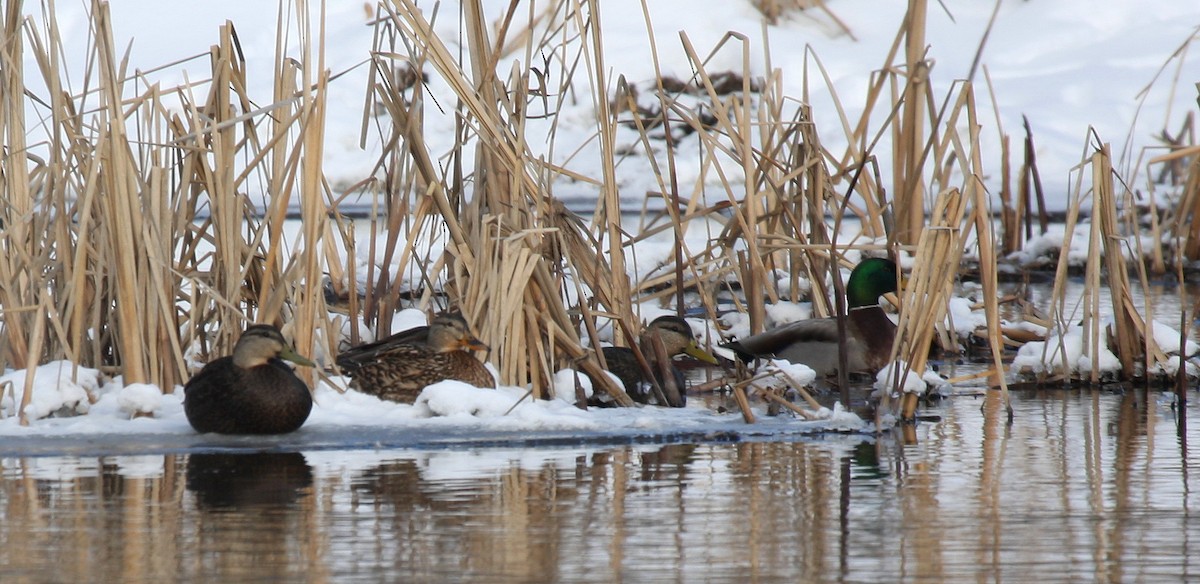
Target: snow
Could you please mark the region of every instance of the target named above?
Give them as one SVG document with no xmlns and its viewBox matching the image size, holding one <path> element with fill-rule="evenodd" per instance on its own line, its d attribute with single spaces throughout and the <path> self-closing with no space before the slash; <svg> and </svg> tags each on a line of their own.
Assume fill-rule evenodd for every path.
<svg viewBox="0 0 1200 584">
<path fill-rule="evenodd" d="M 747 395 L 753 396 L 762 391 L 772 391 L 785 396 L 788 389 L 793 388 L 801 388 L 811 386 L 817 378 L 816 372 L 806 365 L 794 363 L 781 359 L 769 359 L 761 366 L 746 388 Z M 823 407 L 813 413 L 816 419 L 831 420 L 837 414 L 833 411 Z"/>
<path fill-rule="evenodd" d="M 152 415 L 162 409 L 163 395 L 161 389 L 154 385 L 148 384 L 134 383 L 123 385 L 117 392 L 117 398 L 119 409 L 133 417 L 148 415 Z"/>
<path fill-rule="evenodd" d="M 976 330 L 987 326 L 986 315 L 982 308 L 974 310 L 972 301 L 963 297 L 952 297 L 949 301 L 945 325 L 947 329 L 955 333 L 960 340 L 968 337 Z"/>
<path fill-rule="evenodd" d="M 590 378 L 572 369 L 564 369 L 557 372 L 552 381 L 553 398 L 569 403 L 574 403 L 576 399 L 575 387 L 577 380 L 585 398 L 590 398 L 593 394 L 594 389 Z M 619 386 L 621 382 L 611 373 L 606 372 Z"/>
<path fill-rule="evenodd" d="M 1069 242 L 1065 242 L 1067 235 L 1063 224 L 1050 224 L 1045 233 L 1035 235 L 1024 243 L 1022 248 L 1009 255 L 1008 259 L 1021 266 L 1030 267 L 1052 267 L 1062 253 L 1064 243 L 1067 243 L 1067 264 L 1076 267 L 1084 266 L 1091 255 L 1089 248 L 1089 241 L 1092 224 L 1088 222 L 1081 222 L 1075 225 Z M 1124 255 L 1129 258 L 1131 250 L 1137 249 L 1137 234 L 1124 236 L 1125 244 L 1120 247 Z M 1143 236 L 1142 249 L 1148 250 L 1160 246 L 1157 241 L 1151 241 Z M 1102 249 L 1097 252 L 1098 257 L 1103 257 L 1104 253 Z"/>
<path fill-rule="evenodd" d="M 919 376 L 910 370 L 908 364 L 902 360 L 898 360 L 880 370 L 876 375 L 874 386 L 877 392 L 906 393 L 922 395 L 931 389 L 939 389 L 947 385 L 946 381 L 939 376 L 935 371 L 928 369 Z M 900 378 L 899 387 L 895 385 L 897 374 Z"/>
<path fill-rule="evenodd" d="M 374 432 L 400 428 L 417 432 L 448 429 L 476 434 L 504 432 L 520 435 L 561 431 L 584 433 L 700 431 L 724 425 L 744 425 L 738 413 L 717 413 L 704 407 L 703 400 L 694 400 L 690 407 L 677 409 L 652 407 L 580 409 L 574 405 L 576 376 L 588 396 L 592 390 L 589 378 L 568 368 L 554 375 L 554 400 L 532 400 L 526 388 L 506 386 L 486 390 L 451 380 L 426 387 L 413 404 L 392 403 L 347 388 L 350 380 L 335 376 L 318 383 L 314 391 L 314 408 L 300 435 L 319 435 L 348 430 Z M 26 371 L 13 369 L 0 377 L 0 386 L 7 388 L 0 396 L 0 437 L 56 437 L 122 435 L 163 436 L 173 435 L 196 436 L 183 412 L 183 389 L 180 385 L 166 393 L 152 384 L 126 383 L 119 377 L 107 379 L 97 370 L 55 360 L 36 369 L 29 409 L 30 425 L 23 427 L 15 414 L 25 383 Z M 791 420 L 783 432 L 873 431 L 853 413 L 836 409 L 819 411 L 819 422 Z M 406 308 L 394 316 L 391 330 L 403 330 L 428 324 L 425 312 Z M 796 386 L 811 383 L 815 375 L 806 367 L 779 362 L 775 369 L 786 372 Z M 716 338 L 716 332 L 707 320 L 688 318 L 698 338 Z M 644 323 L 673 312 L 648 303 L 637 308 Z M 774 307 L 778 317 L 806 316 L 809 311 L 787 303 Z"/>
<path fill-rule="evenodd" d="M 1152 367 L 1152 373 L 1170 376 L 1174 376 L 1178 373 L 1180 365 L 1180 335 L 1179 331 L 1158 321 L 1151 321 L 1152 335 L 1157 345 L 1167 356 L 1166 360 L 1155 363 Z M 1193 378 L 1200 377 L 1200 365 L 1194 359 L 1200 347 L 1195 341 L 1187 340 L 1183 354 L 1187 377 Z"/>
<path fill-rule="evenodd" d="M 85 414 L 91 409 L 90 394 L 94 394 L 99 388 L 100 372 L 94 369 L 76 366 L 69 361 L 59 360 L 39 366 L 33 373 L 31 399 L 25 411 L 28 418 L 36 420 L 60 413 L 68 415 Z M 28 378 L 28 370 L 9 370 L 0 377 L 0 387 L 6 388 L 2 411 L 4 416 L 14 416 L 21 401 Z"/>
<path fill-rule="evenodd" d="M 787 380 L 794 386 L 805 386 L 814 382 L 816 378 L 816 372 L 806 365 L 800 364 L 794 364 L 788 361 L 775 359 L 771 361 L 771 369 L 778 375 L 780 375 Z"/>
<path fill-rule="evenodd" d="M 1092 364 L 1093 358 L 1084 354 L 1084 329 L 1079 326 L 1072 326 L 1063 334 L 1054 332 L 1044 341 L 1035 341 L 1027 343 L 1020 348 L 1012 364 L 1012 370 L 1025 374 L 1090 373 L 1093 369 Z M 1116 356 L 1109 350 L 1106 342 L 1100 344 L 1099 351 L 1096 357 L 1097 366 L 1095 370 L 1100 374 L 1120 371 L 1120 363 Z"/>
<path fill-rule="evenodd" d="M 316 434 L 348 430 L 383 431 L 399 429 L 403 431 L 448 430 L 522 435 L 560 431 L 598 433 L 629 431 L 671 432 L 702 431 L 711 427 L 741 424 L 741 414 L 712 412 L 699 403 L 685 408 L 636 407 L 579 409 L 573 405 L 573 387 L 570 399 L 532 400 L 524 388 L 503 385 L 495 389 L 481 389 L 456 381 L 445 381 L 425 387 L 412 405 L 389 402 L 352 390 L 340 391 L 325 382 L 318 383 L 314 393 L 315 406 L 301 433 Z M 183 411 L 182 387 L 169 394 L 152 395 L 160 390 L 152 385 L 110 382 L 100 387 L 92 370 L 80 369 L 98 397 L 84 415 L 40 418 L 23 427 L 10 412 L 0 419 L 0 436 L 81 436 L 111 434 L 157 435 L 176 434 L 195 435 Z M 61 373 L 70 371 L 69 363 L 57 362 L 40 367 L 33 388 L 37 412 L 54 412 L 82 402 L 74 399 L 87 392 Z M 868 431 L 866 423 L 850 412 L 828 412 L 822 421 L 810 422 L 789 420 L 785 432 Z M 349 380 L 334 376 L 330 380 L 344 388 Z M 3 378 L 23 379 L 23 372 L 11 372 Z M 563 379 L 571 373 L 563 371 L 555 379 Z M 148 415 L 130 418 L 133 411 Z M 62 387 L 79 388 L 63 392 Z M 804 380 L 803 373 L 792 373 Z"/>
<path fill-rule="evenodd" d="M 1165 127 L 1174 133 L 1195 104 L 1189 85 L 1172 92 L 1169 73 L 1156 78 L 1175 50 L 1194 34 L 1199 23 L 1193 0 L 1162 0 L 1151 11 L 1135 0 L 1108 1 L 1101 11 L 1085 0 L 1002 3 L 974 77 L 989 188 L 997 192 L 1001 135 L 1008 134 L 1020 144 L 1024 115 L 1032 126 L 1040 171 L 1052 208 L 1064 208 L 1074 167 L 1085 150 L 1091 128 L 1127 160 L 1122 175 Z M 681 34 L 704 56 L 712 51 L 728 30 L 746 34 L 747 44 L 731 43 L 715 53 L 706 68 L 711 73 L 742 70 L 744 47 L 752 76 L 767 75 L 766 61 L 781 72 L 782 94 L 809 102 L 824 147 L 840 154 L 847 143 L 837 103 L 851 121 L 861 115 L 871 76 L 880 69 L 904 16 L 905 3 L 868 0 L 838 0 L 828 5 L 852 34 L 846 34 L 819 10 L 798 11 L 763 29 L 760 15 L 745 0 L 707 3 L 704 10 L 694 10 L 692 0 L 659 0 L 649 3 L 650 34 L 635 0 L 601 2 L 604 58 L 611 79 L 619 75 L 644 88 L 656 75 L 648 34 L 654 35 L 662 74 L 686 80 L 694 72 L 682 46 Z M 278 5 L 214 0 L 186 9 L 163 11 L 154 0 L 125 0 L 110 5 L 116 47 L 128 48 L 130 71 L 143 71 L 145 82 L 168 88 L 209 77 L 208 52 L 225 20 L 233 22 L 246 60 L 248 91 L 259 106 L 270 103 Z M 372 38 L 369 4 L 326 3 L 326 66 L 339 75 L 329 86 L 332 107 L 327 112 L 324 167 L 332 185 L 352 185 L 370 174 L 380 146 L 378 136 L 367 136 L 366 152 L 359 148 Z M 930 3 L 926 36 L 934 96 L 939 100 L 968 75 L 994 6 L 992 2 Z M 529 119 L 527 143 L 539 155 L 589 177 L 602 177 L 596 143 L 594 106 L 581 73 L 577 98 L 567 100 L 558 119 Z M 63 43 L 62 62 L 71 91 L 82 88 L 89 39 L 86 2 L 61 2 L 54 5 Z M 427 107 L 425 113 L 426 139 L 435 156 L 447 151 L 455 139 L 453 108 Z M 621 190 L 639 202 L 644 192 L 660 189 L 643 160 L 625 158 L 616 170 Z M 453 52 L 458 51 L 457 2 L 442 2 L 435 28 Z M 677 157 L 680 184 L 720 183 L 710 170 L 704 177 L 694 157 Z M 559 198 L 595 199 L 594 186 L 561 178 L 553 185 Z M 40 121 L 46 113 L 27 101 L 31 145 L 45 137 Z M 25 52 L 25 71 L 31 89 L 42 96 L 38 70 L 30 50 Z M 427 89 L 442 104 L 451 103 L 445 83 L 432 75 Z M 504 0 L 484 0 L 483 7 L 490 20 L 497 20 L 509 3 Z M 506 73 L 525 51 L 513 51 L 496 65 Z M 886 167 L 889 137 L 886 132 L 876 150 Z M 25 11 L 42 22 L 38 3 L 26 3 Z M 833 86 L 829 88 L 814 70 L 817 59 Z M 882 107 L 873 117 L 874 130 L 890 113 Z M 632 135 L 620 135 L 622 145 L 634 144 Z M 293 22 L 290 51 L 297 51 Z M 984 66 L 992 87 L 985 87 Z M 738 173 L 736 163 L 724 170 Z M 180 59 L 182 64 L 158 69 Z"/>
<path fill-rule="evenodd" d="M 1159 348 L 1164 352 L 1178 354 L 1180 351 L 1180 331 L 1156 320 L 1151 322 L 1152 330 L 1152 335 Z M 1195 341 L 1187 340 L 1186 347 L 1185 356 L 1194 356 L 1200 347 Z"/>
<path fill-rule="evenodd" d="M 1012 370 L 1024 375 L 1035 376 L 1046 374 L 1075 373 L 1090 373 L 1093 369 L 1093 359 L 1084 354 L 1085 332 L 1082 326 L 1072 326 L 1063 334 L 1051 333 L 1047 340 L 1030 342 L 1021 347 L 1012 364 Z M 1151 364 L 1150 374 L 1175 375 L 1179 368 L 1180 332 L 1176 329 L 1157 321 L 1151 321 L 1151 331 L 1155 342 L 1166 355 L 1167 359 Z M 1096 371 L 1102 375 L 1120 371 L 1121 367 L 1119 360 L 1109 347 L 1106 331 L 1112 322 L 1102 322 L 1101 333 L 1104 339 L 1099 348 Z M 1191 377 L 1200 376 L 1200 365 L 1193 361 L 1185 359 L 1187 366 L 1187 375 Z M 1200 345 L 1188 339 L 1185 357 L 1194 357 Z"/>
</svg>

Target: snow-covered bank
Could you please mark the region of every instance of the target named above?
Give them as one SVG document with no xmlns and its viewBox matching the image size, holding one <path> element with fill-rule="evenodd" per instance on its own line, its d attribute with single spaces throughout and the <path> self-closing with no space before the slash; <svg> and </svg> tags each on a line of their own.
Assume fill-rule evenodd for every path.
<svg viewBox="0 0 1200 584">
<path fill-rule="evenodd" d="M 582 410 L 563 400 L 531 400 L 521 388 L 482 389 L 449 380 L 426 388 L 414 404 L 396 404 L 351 390 L 342 393 L 322 382 L 315 392 L 315 406 L 305 426 L 294 435 L 265 437 L 201 435 L 191 429 L 183 413 L 181 388 L 158 398 L 159 406 L 151 416 L 132 417 L 122 400 L 124 386 L 113 381 L 91 390 L 96 403 L 78 407 L 78 401 L 53 405 L 50 400 L 78 397 L 87 391 L 71 377 L 71 368 L 56 363 L 40 367 L 33 391 L 45 411 L 54 412 L 76 407 L 84 408 L 87 414 L 35 419 L 27 426 L 21 426 L 6 397 L 5 417 L 0 420 L 0 433 L 9 448 L 16 444 L 11 438 L 66 439 L 70 441 L 43 442 L 43 447 L 82 448 L 106 436 L 139 436 L 142 447 L 154 449 L 231 448 L 268 449 L 301 446 L 306 448 L 406 446 L 419 447 L 448 443 L 559 442 L 573 438 L 578 441 L 704 433 L 736 430 L 748 436 L 760 433 L 787 435 L 823 432 L 860 432 L 874 429 L 853 414 L 840 410 L 829 412 L 827 419 L 808 422 L 785 417 L 761 424 L 746 425 L 739 413 L 717 413 L 696 399 L 686 408 L 635 407 Z M 81 369 L 80 379 L 95 379 L 95 370 Z M 37 450 L 38 440 L 22 443 Z"/>
</svg>

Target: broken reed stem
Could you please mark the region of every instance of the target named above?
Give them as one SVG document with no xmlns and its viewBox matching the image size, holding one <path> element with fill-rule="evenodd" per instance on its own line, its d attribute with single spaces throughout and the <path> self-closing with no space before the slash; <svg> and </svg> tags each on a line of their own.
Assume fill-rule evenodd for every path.
<svg viewBox="0 0 1200 584">
<path fill-rule="evenodd" d="M 680 196 L 675 156 L 676 150 L 670 116 L 666 114 L 670 108 L 667 100 L 668 94 L 663 83 L 663 77 L 659 63 L 656 42 L 646 0 L 641 0 L 643 18 L 650 44 L 652 62 L 654 66 L 659 99 L 659 105 L 665 138 L 669 186 L 663 184 L 662 174 L 657 171 L 657 164 L 653 156 L 648 156 L 649 160 L 656 170 L 654 174 L 660 185 L 660 191 L 666 195 L 665 207 L 671 220 L 674 239 L 675 289 L 675 301 L 677 314 L 681 316 L 684 306 L 684 289 L 681 284 L 683 277 L 684 236 L 686 225 L 681 222 L 678 205 Z M 643 140 L 647 137 L 640 118 L 638 122 Z M 630 110 L 636 113 L 637 107 L 635 102 Z M 620 82 L 624 83 L 624 78 L 620 77 Z M 649 147 L 646 152 L 654 152 Z"/>
<path fill-rule="evenodd" d="M 616 317 L 616 325 L 623 329 L 625 338 L 634 336 L 641 327 L 635 327 L 632 306 L 623 300 L 631 297 L 631 288 L 622 247 L 623 233 L 621 226 L 621 205 L 616 174 L 616 127 L 607 94 L 591 95 L 599 122 L 598 133 L 600 148 L 602 181 L 600 188 L 601 211 L 596 219 L 603 227 L 601 241 L 607 244 L 608 259 L 614 303 L 608 308 Z M 588 76 L 594 88 L 601 88 L 601 93 L 608 87 L 606 67 L 603 60 L 602 33 L 598 4 L 592 0 L 583 0 L 576 4 L 578 8 L 587 8 L 586 17 L 578 10 L 574 11 L 579 22 L 578 29 L 585 32 L 582 50 Z M 620 346 L 622 335 L 613 335 Z"/>
<path fill-rule="evenodd" d="M 1114 327 L 1113 333 L 1116 353 L 1121 364 L 1123 378 L 1132 379 L 1137 373 L 1136 366 L 1141 356 L 1147 366 L 1165 362 L 1167 358 L 1159 348 L 1149 327 L 1153 319 L 1153 309 L 1147 300 L 1144 319 L 1134 303 L 1126 259 L 1127 244 L 1117 219 L 1117 202 L 1114 175 L 1109 147 L 1105 144 L 1093 159 L 1094 183 L 1097 198 L 1103 201 L 1092 221 L 1098 224 L 1105 242 L 1104 251 Z M 1147 276 L 1144 262 L 1137 261 L 1138 273 L 1144 298 L 1149 298 Z M 1135 248 L 1138 258 L 1144 257 L 1140 244 Z M 1131 222 L 1136 231 L 1136 217 Z"/>
<path fill-rule="evenodd" d="M 935 168 L 949 170 L 946 160 L 955 160 L 963 179 L 962 190 L 952 185 L 955 179 L 949 173 L 937 172 L 934 180 L 947 186 L 935 202 L 929 225 L 923 232 L 915 256 L 921 260 L 915 263 L 907 287 L 903 292 L 902 308 L 891 361 L 904 354 L 904 371 L 893 371 L 893 387 L 903 387 L 905 377 L 911 374 L 922 375 L 935 332 L 942 328 L 954 283 L 958 278 L 958 268 L 972 228 L 976 228 L 976 238 L 981 258 L 979 268 L 983 279 L 989 336 L 996 363 L 1001 363 L 1000 325 L 998 314 L 994 250 L 994 235 L 990 229 L 991 211 L 981 180 L 983 172 L 979 146 L 979 126 L 975 114 L 972 84 L 964 83 L 955 100 L 937 117 L 946 129 L 938 142 L 930 142 Z M 901 419 L 913 419 L 918 395 L 905 393 L 901 408 Z M 959 119 L 965 116 L 967 133 L 965 141 L 959 129 Z M 1007 404 L 1007 387 L 1002 382 L 1001 386 Z M 878 411 L 886 410 L 887 394 Z M 967 216 L 968 204 L 973 208 Z"/>
<path fill-rule="evenodd" d="M 319 14 L 315 22 L 306 5 L 299 2 L 296 6 L 304 54 L 301 62 L 316 65 L 301 68 L 301 87 L 312 89 L 301 94 L 300 109 L 301 134 L 295 150 L 301 154 L 298 164 L 301 221 L 300 248 L 293 259 L 297 263 L 301 281 L 310 285 L 297 287 L 294 303 L 295 317 L 292 335 L 296 348 L 304 354 L 312 355 L 319 337 L 327 341 L 321 352 L 325 354 L 336 354 L 336 347 L 329 342 L 332 335 L 328 334 L 328 312 L 321 283 L 324 270 L 322 247 L 327 217 L 323 196 L 323 154 L 326 98 L 329 73 L 325 67 L 324 14 Z M 299 368 L 298 374 L 311 386 L 316 377 L 312 368 Z M 272 193 L 286 201 L 289 190 L 282 193 Z M 312 53 L 315 45 L 316 51 L 315 59 Z"/>
<path fill-rule="evenodd" d="M 19 425 L 28 426 L 30 422 L 27 411 L 32 399 L 33 388 L 36 377 L 36 371 L 39 364 L 36 360 L 30 360 L 25 367 L 25 376 L 22 394 L 18 409 Z M 33 329 L 30 339 L 28 354 L 33 355 L 40 355 L 42 352 L 45 334 L 45 321 L 41 318 L 35 318 Z M 42 316 L 46 309 L 45 296 L 44 294 L 38 308 L 38 317 Z"/>
<path fill-rule="evenodd" d="M 749 400 L 742 384 L 734 384 L 732 387 L 732 392 L 742 414 L 743 421 L 748 424 L 752 424 L 756 422 L 756 417 L 751 408 Z"/>
<path fill-rule="evenodd" d="M 784 376 L 792 386 L 806 403 L 815 410 L 820 410 L 822 407 L 802 385 L 798 383 L 796 379 L 785 373 Z M 846 406 L 849 407 L 847 402 Z"/>
<path fill-rule="evenodd" d="M 973 225 L 979 254 L 978 267 L 983 294 L 988 343 L 996 370 L 998 382 L 1008 418 L 1012 419 L 1013 411 L 1003 364 L 1004 337 L 999 312 L 1000 296 L 998 285 L 996 244 L 997 240 L 992 221 L 994 213 L 982 179 L 985 174 L 981 150 L 979 146 L 981 125 L 977 118 L 974 96 L 974 85 L 968 82 L 964 85 L 959 103 L 947 124 L 948 129 L 958 125 L 954 122 L 964 112 L 966 117 L 968 143 L 964 146 L 958 131 L 952 129 L 947 132 L 955 159 L 961 161 L 964 177 L 964 194 L 973 208 L 960 242 L 966 247 L 968 233 Z"/>
<path fill-rule="evenodd" d="M 1172 240 L 1177 241 L 1182 240 L 1182 258 L 1191 261 L 1200 260 L 1200 145 L 1184 148 L 1153 158 L 1148 162 L 1148 166 L 1180 162 L 1186 164 L 1186 172 L 1180 199 L 1172 211 L 1164 220 L 1169 227 Z"/>
<path fill-rule="evenodd" d="M 817 415 L 800 407 L 779 395 L 767 390 L 763 390 L 758 393 L 765 400 L 773 402 L 786 408 L 807 420 L 812 420 L 819 419 Z"/>
<path fill-rule="evenodd" d="M 694 67 L 716 115 L 718 127 L 727 139 L 727 144 L 735 161 L 740 163 L 743 182 L 740 189 L 733 190 L 743 195 L 740 203 L 733 208 L 745 226 L 757 231 L 759 220 L 764 211 L 764 195 L 770 196 L 771 190 L 760 193 L 757 178 L 760 167 L 756 159 L 754 146 L 751 140 L 755 133 L 751 124 L 750 57 L 749 39 L 742 35 L 728 32 L 712 51 L 717 51 L 729 40 L 735 41 L 740 51 L 743 74 L 741 91 L 730 95 L 728 102 L 718 96 L 712 81 L 688 36 L 681 32 L 680 36 L 684 50 Z M 752 330 L 762 326 L 765 319 L 765 311 L 761 280 L 752 279 L 748 284 L 750 293 L 746 299 Z M 746 257 L 751 262 L 750 275 L 757 276 L 767 272 L 763 257 L 757 246 L 757 236 L 743 239 L 748 251 Z"/>
<path fill-rule="evenodd" d="M 1100 382 L 1100 359 L 1108 344 L 1107 338 L 1111 335 L 1114 353 L 1121 365 L 1121 378 L 1130 379 L 1136 376 L 1140 357 L 1147 368 L 1167 359 L 1157 346 L 1149 329 L 1149 318 L 1143 318 L 1133 303 L 1126 260 L 1126 243 L 1117 220 L 1113 169 L 1107 144 L 1084 158 L 1077 168 L 1080 172 L 1066 217 L 1066 228 L 1052 298 L 1054 305 L 1054 326 L 1058 331 L 1058 346 L 1047 343 L 1042 359 L 1048 354 L 1059 359 L 1062 376 L 1077 377 L 1071 363 L 1067 362 L 1063 339 L 1075 318 L 1066 309 L 1065 287 L 1068 253 L 1077 220 L 1086 197 L 1083 187 L 1085 168 L 1091 166 L 1091 221 L 1088 231 L 1088 257 L 1085 267 L 1080 319 L 1084 335 L 1083 354 L 1089 361 L 1086 381 L 1092 385 Z M 1103 287 L 1107 289 L 1111 299 L 1113 327 L 1111 331 L 1102 328 L 1100 298 Z M 1141 265 L 1138 272 L 1144 290 L 1148 284 L 1145 269 Z"/>
<path fill-rule="evenodd" d="M 547 257 L 537 252 L 546 237 L 537 230 L 538 222 L 557 214 L 530 171 L 535 164 L 524 141 L 523 119 L 526 97 L 493 89 L 502 85 L 495 77 L 492 47 L 503 43 L 488 39 L 482 8 L 478 3 L 466 3 L 465 9 L 471 76 L 467 75 L 415 6 L 407 0 L 391 1 L 388 23 L 404 33 L 449 84 L 464 111 L 477 122 L 465 128 L 473 137 L 476 132 L 476 190 L 465 211 L 447 196 L 432 168 L 429 152 L 411 150 L 437 203 L 437 210 L 451 233 L 447 251 L 454 254 L 451 269 L 454 279 L 451 297 L 473 323 L 482 324 L 480 337 L 493 346 L 493 360 L 498 362 L 504 383 L 532 383 L 539 398 L 547 395 L 552 369 L 549 362 L 563 357 L 550 354 L 549 350 L 564 351 L 572 360 L 583 356 L 579 349 L 562 344 L 578 345 L 577 331 L 560 302 L 562 280 L 555 281 L 548 262 L 561 260 L 592 263 L 590 269 L 610 285 L 608 312 L 619 316 L 625 330 L 635 330 L 623 261 L 619 202 L 615 187 L 612 127 L 604 98 L 597 100 L 605 173 L 604 212 L 610 269 L 594 261 L 601 251 L 592 249 L 592 257 Z M 604 87 L 605 71 L 599 48 L 600 24 L 596 10 L 572 11 L 580 30 L 587 31 L 581 50 L 597 87 Z M 520 314 L 523 308 L 539 318 L 513 318 L 503 331 L 482 315 Z M 628 397 L 604 375 L 595 378 L 620 403 L 629 403 Z M 529 87 L 530 71 L 517 73 L 521 87 Z M 489 220 L 484 208 L 496 217 Z"/>
<path fill-rule="evenodd" d="M 903 354 L 905 366 L 893 369 L 893 388 L 902 388 L 907 375 L 923 376 L 934 332 L 944 320 L 965 245 L 963 223 L 967 200 L 956 188 L 941 192 L 935 203 L 930 225 L 923 230 L 916 254 L 921 261 L 915 262 L 901 301 L 902 309 L 890 360 L 893 364 Z M 906 393 L 901 401 L 901 418 L 907 420 L 913 419 L 919 395 Z"/>
</svg>

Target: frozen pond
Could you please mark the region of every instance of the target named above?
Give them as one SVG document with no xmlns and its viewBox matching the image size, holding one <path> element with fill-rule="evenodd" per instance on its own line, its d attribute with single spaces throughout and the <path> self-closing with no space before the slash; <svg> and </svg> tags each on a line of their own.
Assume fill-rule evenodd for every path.
<svg viewBox="0 0 1200 584">
<path fill-rule="evenodd" d="M 634 581 L 1117 581 L 1184 580 L 1200 576 L 1200 563 L 1188 551 L 1200 537 L 1192 496 L 1200 490 L 1200 465 L 1187 447 L 1199 443 L 1197 399 L 1186 408 L 1192 424 L 1179 424 L 1163 394 L 1133 390 L 1063 390 L 1015 395 L 1016 422 L 1006 427 L 996 397 L 958 396 L 924 409 L 938 420 L 917 425 L 915 445 L 893 436 L 743 437 L 725 431 L 664 437 L 656 444 L 630 434 L 600 437 L 498 435 L 455 444 L 451 436 L 414 438 L 409 448 L 386 434 L 358 437 L 350 449 L 335 449 L 346 436 L 313 437 L 305 450 L 281 441 L 264 452 L 248 452 L 248 442 L 153 444 L 127 440 L 119 453 L 0 457 L 0 580 L 7 582 L 82 581 L 365 581 L 591 582 Z"/>
</svg>

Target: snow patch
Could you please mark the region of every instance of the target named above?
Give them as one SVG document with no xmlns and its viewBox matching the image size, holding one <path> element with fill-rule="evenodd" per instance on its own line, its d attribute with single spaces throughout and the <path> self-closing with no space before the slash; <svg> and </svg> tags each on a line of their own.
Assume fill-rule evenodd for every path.
<svg viewBox="0 0 1200 584">
<path fill-rule="evenodd" d="M 55 416 L 61 417 L 87 414 L 100 384 L 100 374 L 98 370 L 75 365 L 69 361 L 59 360 L 38 367 L 33 374 L 31 399 L 25 410 L 27 417 L 32 420 Z M 11 397 L 2 401 L 4 417 L 15 416 L 22 400 L 28 372 L 24 369 L 9 371 L 0 377 L 0 387 L 5 387 L 5 394 Z"/>
</svg>

